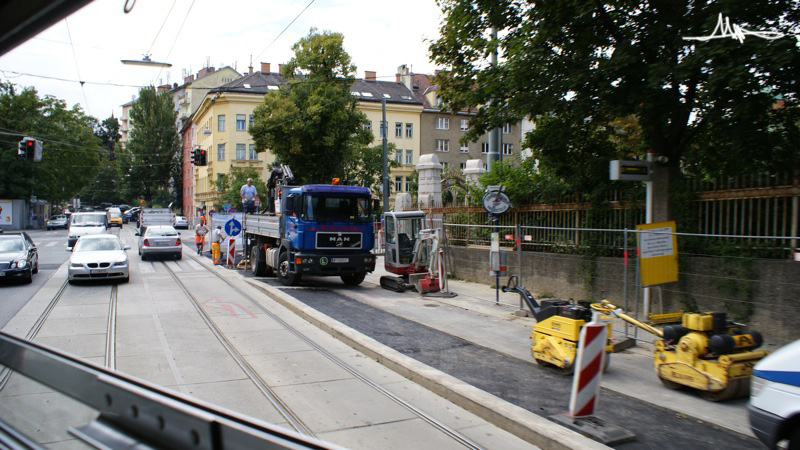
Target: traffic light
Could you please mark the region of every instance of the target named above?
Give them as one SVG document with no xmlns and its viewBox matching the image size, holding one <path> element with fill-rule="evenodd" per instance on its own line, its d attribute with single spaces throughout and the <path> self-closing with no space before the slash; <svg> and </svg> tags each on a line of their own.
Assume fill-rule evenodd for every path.
<svg viewBox="0 0 800 450">
<path fill-rule="evenodd" d="M 207 155 L 206 150 L 201 149 L 197 149 L 197 161 L 196 165 L 201 166 L 206 166 L 207 164 Z"/>
<path fill-rule="evenodd" d="M 18 151 L 18 155 L 23 157 L 31 161 L 41 161 L 42 157 L 42 142 L 30 137 L 24 137 L 19 143 Z"/>
<path fill-rule="evenodd" d="M 197 159 L 198 151 L 197 149 L 193 149 L 191 153 L 191 160 L 193 165 L 197 165 Z"/>
</svg>

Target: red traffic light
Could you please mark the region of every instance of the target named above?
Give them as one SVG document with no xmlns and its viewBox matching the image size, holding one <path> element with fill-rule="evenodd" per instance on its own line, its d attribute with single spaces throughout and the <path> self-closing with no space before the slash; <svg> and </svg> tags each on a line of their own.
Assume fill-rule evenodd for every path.
<svg viewBox="0 0 800 450">
<path fill-rule="evenodd" d="M 28 148 L 33 149 L 35 146 L 35 141 L 29 141 L 31 140 L 27 141 L 26 140 L 26 144 Z"/>
</svg>

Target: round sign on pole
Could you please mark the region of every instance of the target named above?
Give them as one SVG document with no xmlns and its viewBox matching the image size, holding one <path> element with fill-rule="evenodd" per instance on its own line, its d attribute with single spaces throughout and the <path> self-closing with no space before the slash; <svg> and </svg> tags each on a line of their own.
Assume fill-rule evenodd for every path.
<svg viewBox="0 0 800 450">
<path fill-rule="evenodd" d="M 230 219 L 230 220 L 226 222 L 224 228 L 227 235 L 232 237 L 236 236 L 240 234 L 242 230 L 242 225 L 238 220 L 234 219 Z"/>
</svg>

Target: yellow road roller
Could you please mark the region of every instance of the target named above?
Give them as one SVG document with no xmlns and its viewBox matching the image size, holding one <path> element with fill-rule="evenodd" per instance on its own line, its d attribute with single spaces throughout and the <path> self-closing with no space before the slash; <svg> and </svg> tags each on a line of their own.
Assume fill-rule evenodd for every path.
<svg viewBox="0 0 800 450">
<path fill-rule="evenodd" d="M 725 312 L 683 313 L 681 325 L 665 326 L 662 331 L 637 320 L 606 300 L 590 305 L 596 311 L 618 317 L 661 338 L 654 342 L 654 365 L 656 373 L 664 386 L 671 389 L 691 388 L 697 390 L 702 397 L 711 401 L 720 401 L 749 395 L 750 379 L 753 366 L 770 352 L 756 349 L 764 343 L 761 334 L 756 331 L 745 332 L 745 325 L 729 322 Z"/>
<path fill-rule="evenodd" d="M 592 311 L 590 303 L 586 301 L 544 300 L 540 303 L 536 301 L 530 292 L 518 285 L 516 276 L 511 276 L 508 285 L 503 287 L 504 292 L 517 292 L 533 314 L 537 322 L 534 326 L 530 335 L 531 343 L 531 354 L 537 363 L 555 366 L 566 374 L 572 373 L 577 355 L 577 350 L 581 327 L 592 320 Z M 611 323 L 607 323 L 608 333 L 604 371 L 608 366 L 613 345 L 611 339 Z"/>
</svg>

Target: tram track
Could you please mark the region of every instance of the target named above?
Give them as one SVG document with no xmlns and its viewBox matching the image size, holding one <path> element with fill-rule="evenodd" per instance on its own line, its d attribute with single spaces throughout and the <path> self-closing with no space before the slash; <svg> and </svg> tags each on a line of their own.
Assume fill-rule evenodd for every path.
<svg viewBox="0 0 800 450">
<path fill-rule="evenodd" d="M 234 291 L 253 305 L 256 309 L 269 317 L 312 348 L 317 352 L 353 376 L 360 381 L 407 410 L 423 421 L 466 448 L 480 450 L 482 447 L 462 434 L 381 386 L 311 339 L 277 315 L 266 308 L 252 296 L 212 269 L 208 271 L 213 274 Z M 191 299 L 195 307 L 226 349 L 233 355 L 238 364 L 243 363 L 242 369 L 250 376 L 251 370 L 262 383 L 262 381 L 245 360 L 219 330 L 207 314 L 202 310 L 201 305 L 167 264 L 163 263 L 165 267 L 181 288 Z M 285 407 L 287 411 L 292 411 L 275 395 L 276 399 Z M 304 431 L 296 429 L 296 431 L 303 433 Z"/>
</svg>

